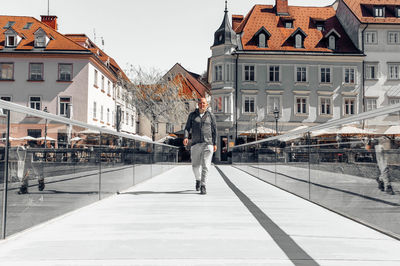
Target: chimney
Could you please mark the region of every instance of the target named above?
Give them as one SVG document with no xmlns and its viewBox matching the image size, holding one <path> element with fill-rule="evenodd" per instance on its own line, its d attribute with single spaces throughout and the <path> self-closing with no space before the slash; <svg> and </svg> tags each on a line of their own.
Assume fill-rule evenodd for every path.
<svg viewBox="0 0 400 266">
<path fill-rule="evenodd" d="M 288 0 L 276 0 L 276 6 L 275 4 L 276 14 L 279 16 L 288 16 L 289 14 L 288 4 Z"/>
<path fill-rule="evenodd" d="M 243 15 L 232 15 L 232 26 L 233 30 L 237 30 L 236 29 L 240 24 L 243 20 L 244 19 Z"/>
<path fill-rule="evenodd" d="M 57 24 L 57 16 L 49 15 L 41 15 L 41 22 L 47 25 L 55 30 L 57 30 L 58 29 Z"/>
</svg>

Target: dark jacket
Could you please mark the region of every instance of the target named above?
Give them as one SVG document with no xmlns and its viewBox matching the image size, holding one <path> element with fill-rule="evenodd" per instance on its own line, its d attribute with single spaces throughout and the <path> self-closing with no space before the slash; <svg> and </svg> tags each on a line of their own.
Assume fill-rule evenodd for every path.
<svg viewBox="0 0 400 266">
<path fill-rule="evenodd" d="M 189 114 L 184 133 L 184 138 L 188 138 L 190 131 L 192 132 L 192 145 L 199 143 L 207 143 L 211 145 L 216 145 L 217 133 L 215 118 L 213 114 L 210 111 L 206 110 L 203 117 L 201 119 L 199 109 L 196 110 Z"/>
</svg>

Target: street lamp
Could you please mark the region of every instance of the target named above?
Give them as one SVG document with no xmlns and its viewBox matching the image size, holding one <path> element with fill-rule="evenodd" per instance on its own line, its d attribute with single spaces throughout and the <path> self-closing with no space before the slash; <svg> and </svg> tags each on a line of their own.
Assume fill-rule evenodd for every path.
<svg viewBox="0 0 400 266">
<path fill-rule="evenodd" d="M 275 120 L 276 130 L 276 135 L 278 135 L 278 123 L 279 115 L 279 111 L 278 107 L 275 107 L 273 112 Z"/>
<path fill-rule="evenodd" d="M 44 148 L 48 147 L 47 146 L 46 143 L 47 145 L 47 117 L 45 120 L 45 125 L 44 140 Z M 47 107 L 48 106 L 44 107 L 43 111 L 47 113 L 48 113 L 48 111 Z"/>
</svg>

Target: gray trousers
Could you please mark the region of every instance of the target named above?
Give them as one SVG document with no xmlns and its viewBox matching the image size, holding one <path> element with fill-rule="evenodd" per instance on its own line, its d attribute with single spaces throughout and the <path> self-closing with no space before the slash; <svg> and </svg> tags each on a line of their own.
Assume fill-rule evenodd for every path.
<svg viewBox="0 0 400 266">
<path fill-rule="evenodd" d="M 210 145 L 206 143 L 198 143 L 191 147 L 191 153 L 192 167 L 195 177 L 196 181 L 201 181 L 201 185 L 205 186 L 207 179 L 208 172 L 211 165 L 212 158 L 213 152 L 213 145 Z M 201 167 L 201 172 L 200 170 Z"/>
</svg>

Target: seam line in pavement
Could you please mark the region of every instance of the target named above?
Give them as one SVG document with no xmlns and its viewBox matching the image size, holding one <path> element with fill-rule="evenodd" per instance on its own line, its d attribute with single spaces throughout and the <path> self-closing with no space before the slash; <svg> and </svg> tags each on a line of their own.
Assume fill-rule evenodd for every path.
<svg viewBox="0 0 400 266">
<path fill-rule="evenodd" d="M 284 231 L 275 223 L 254 203 L 236 186 L 229 179 L 218 166 L 215 166 L 217 170 L 225 182 L 228 186 L 236 195 L 245 206 L 256 219 L 266 232 L 271 236 L 278 246 L 279 246 L 292 262 L 295 265 L 309 265 L 307 266 L 320 265 L 310 256 Z"/>
</svg>

